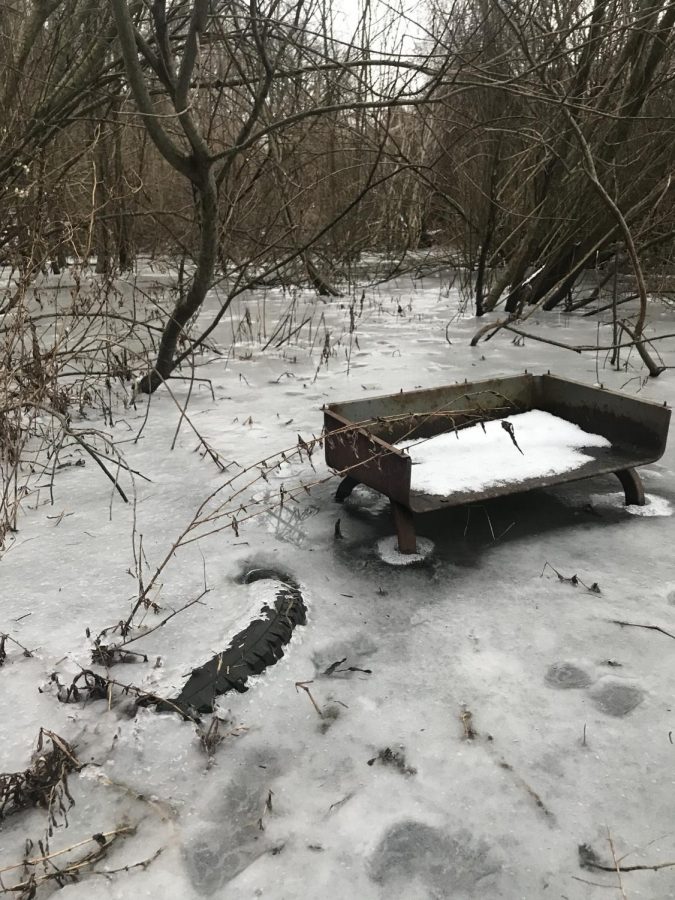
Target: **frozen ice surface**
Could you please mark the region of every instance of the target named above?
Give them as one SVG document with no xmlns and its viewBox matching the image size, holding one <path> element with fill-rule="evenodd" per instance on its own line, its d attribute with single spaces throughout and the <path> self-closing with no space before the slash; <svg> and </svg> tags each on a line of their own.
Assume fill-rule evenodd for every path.
<svg viewBox="0 0 675 900">
<path fill-rule="evenodd" d="M 418 533 L 435 544 L 424 567 L 383 566 L 373 547 L 394 531 L 386 502 L 361 488 L 341 508 L 332 501 L 336 485 L 316 450 L 310 463 L 293 459 L 236 499 L 260 515 L 180 548 L 173 554 L 154 595 L 161 611 L 147 610 L 134 647 L 149 658 L 109 669 L 115 679 L 163 694 L 183 683 L 194 666 L 215 655 L 271 595 L 269 583 L 242 584 L 242 575 L 253 568 L 280 568 L 298 579 L 310 608 L 306 627 L 296 628 L 281 660 L 251 682 L 250 691 L 219 697 L 220 740 L 210 762 L 193 723 L 145 708 L 133 713 L 133 699 L 59 704 L 50 677 L 55 671 L 64 683 L 90 664 L 91 635 L 127 616 L 137 591 L 132 545 L 133 509 L 122 504 L 92 463 L 56 470 L 52 504 L 48 486 L 26 498 L 18 532 L 0 562 L 0 629 L 35 651 L 31 659 L 10 643 L 0 673 L 0 772 L 26 769 L 41 725 L 72 741 L 85 768 L 68 780 L 75 804 L 49 841 L 55 850 L 126 821 L 138 827 L 94 867 L 118 874 L 89 876 L 56 892 L 65 900 L 174 900 L 327 900 L 604 899 L 619 895 L 616 873 L 581 869 L 577 847 L 586 843 L 611 866 L 608 832 L 626 865 L 665 863 L 673 858 L 673 640 L 656 631 L 613 624 L 616 619 L 675 631 L 675 581 L 672 568 L 673 516 L 633 517 L 615 497 L 617 481 L 608 476 L 418 518 Z M 629 371 L 615 372 L 592 354 L 580 356 L 546 344 L 513 345 L 505 334 L 472 349 L 468 343 L 477 326 L 446 279 L 433 276 L 368 288 L 348 368 L 349 302 L 320 303 L 312 292 L 255 291 L 241 298 L 213 336 L 223 352 L 198 370 L 213 385 L 194 383 L 189 420 L 229 468 L 219 472 L 185 421 L 170 451 L 188 381 L 171 382 L 175 400 L 161 390 L 152 398 L 147 424 L 135 444 L 148 407 L 119 409 L 112 427 L 90 410 L 85 426 L 108 429 L 130 466 L 153 480 L 135 479 L 136 528 L 143 536 L 146 581 L 206 496 L 244 467 L 320 432 L 322 403 L 532 370 L 552 372 L 657 401 L 675 400 L 674 369 L 645 381 L 638 356 L 622 357 Z M 26 839 L 41 839 L 48 824 L 45 810 L 32 810 L 2 820 L 0 867 L 23 861 Z M 664 900 L 675 896 L 675 868 L 623 873 L 623 887 L 630 900 Z M 596 321 L 554 312 L 528 326 L 557 341 L 589 345 L 596 340 Z M 650 509 L 675 502 L 675 444 L 671 441 L 663 458 L 643 471 Z M 673 332 L 673 312 L 656 305 L 649 311 L 654 333 Z M 404 757 L 414 776 L 370 761 L 387 749 Z M 292 338 L 277 349 L 261 349 L 286 316 Z M 602 589 L 599 595 L 560 580 L 544 563 Z M 312 486 L 280 509 L 275 497 L 302 481 Z M 152 633 L 142 633 L 205 590 L 209 593 Z M 332 355 L 319 366 L 324 317 L 331 336 Z M 659 343 L 666 365 L 675 366 L 675 343 Z M 198 318 L 206 325 L 218 303 L 216 292 Z M 520 456 L 505 432 L 499 434 L 504 455 Z M 252 327 L 231 340 L 248 311 Z M 465 735 L 468 709 L 474 737 Z M 82 456 L 72 447 L 63 461 Z M 333 537 L 340 517 L 343 540 Z"/>
<path fill-rule="evenodd" d="M 394 535 L 379 540 L 377 544 L 377 552 L 382 561 L 393 566 L 406 566 L 423 562 L 433 551 L 434 547 L 433 542 L 426 538 L 417 537 L 417 552 L 410 554 L 404 554 L 399 551 L 398 546 L 398 538 Z"/>
<path fill-rule="evenodd" d="M 644 700 L 644 692 L 638 687 L 618 681 L 609 679 L 590 693 L 591 700 L 598 709 L 608 715 L 619 717 L 625 716 L 639 705 Z"/>
<path fill-rule="evenodd" d="M 592 677 L 583 669 L 572 663 L 565 662 L 551 664 L 546 674 L 546 680 L 549 685 L 561 689 L 566 689 L 583 688 L 589 686 L 592 682 Z"/>
<path fill-rule="evenodd" d="M 417 881 L 427 897 L 441 899 L 449 896 L 449 888 L 459 897 L 485 897 L 491 881 L 489 877 L 501 869 L 501 864 L 496 858 L 493 850 L 485 841 L 477 840 L 465 830 L 450 834 L 421 822 L 403 820 L 388 829 L 369 861 L 371 878 L 384 886 L 390 886 L 398 897 L 410 896 L 410 886 Z"/>
<path fill-rule="evenodd" d="M 577 425 L 542 410 L 533 410 L 502 419 L 474 425 L 458 431 L 445 433 L 426 439 L 400 442 L 399 447 L 407 451 L 412 460 L 411 490 L 435 494 L 481 491 L 493 485 L 521 482 L 531 478 L 560 474 L 578 468 L 591 458 L 580 449 L 587 447 L 610 447 L 610 442 L 602 436 L 586 432 Z M 513 442 L 503 423 L 511 423 L 517 447 Z"/>
</svg>

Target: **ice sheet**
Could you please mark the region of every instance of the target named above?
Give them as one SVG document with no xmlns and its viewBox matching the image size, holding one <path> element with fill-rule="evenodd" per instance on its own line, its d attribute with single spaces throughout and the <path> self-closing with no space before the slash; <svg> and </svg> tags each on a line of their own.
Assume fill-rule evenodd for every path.
<svg viewBox="0 0 675 900">
<path fill-rule="evenodd" d="M 127 822 L 137 828 L 93 867 L 99 873 L 58 889 L 58 900 L 125 900 L 129 897 L 231 900 L 445 900 L 539 898 L 602 900 L 619 896 L 617 872 L 581 869 L 578 848 L 586 843 L 612 869 L 609 835 L 622 866 L 664 864 L 675 858 L 672 821 L 673 639 L 655 630 L 617 625 L 618 620 L 675 631 L 675 584 L 672 561 L 675 516 L 638 518 L 613 509 L 588 509 L 589 498 L 618 490 L 613 476 L 468 509 L 419 518 L 418 532 L 434 542 L 434 552 L 422 566 L 394 569 L 377 558 L 377 543 L 394 532 L 386 502 L 361 487 L 340 507 L 321 454 L 255 481 L 251 491 L 269 499 L 270 511 L 177 551 L 161 577 L 160 614 L 147 611 L 135 648 L 149 660 L 113 666 L 111 677 L 166 695 L 184 682 L 192 668 L 217 652 L 269 595 L 263 583 L 240 584 L 242 571 L 277 566 L 298 579 L 310 608 L 306 627 L 296 628 L 281 660 L 255 680 L 246 694 L 226 694 L 219 700 L 222 739 L 210 765 L 193 723 L 145 708 L 130 716 L 131 697 L 62 704 L 49 687 L 52 672 L 65 682 L 91 663 L 91 635 L 127 616 L 137 591 L 131 529 L 143 534 L 146 582 L 204 498 L 240 468 L 320 432 L 322 403 L 521 372 L 525 366 L 661 401 L 675 401 L 675 369 L 643 383 L 638 354 L 626 356 L 627 372 L 545 343 L 514 346 L 505 332 L 475 349 L 468 342 L 478 325 L 445 275 L 368 287 L 349 369 L 343 352 L 351 337 L 348 302 L 323 303 L 311 292 L 254 291 L 237 300 L 212 337 L 221 352 L 198 370 L 213 386 L 195 382 L 189 405 L 190 422 L 230 468 L 221 473 L 185 421 L 171 451 L 190 379 L 154 395 L 145 427 L 146 399 L 117 413 L 114 426 L 92 409 L 84 425 L 108 429 L 130 465 L 152 481 L 119 477 L 137 507 L 124 506 L 92 462 L 57 470 L 52 488 L 25 498 L 16 536 L 0 561 L 1 628 L 35 652 L 30 659 L 11 643 L 0 671 L 1 772 L 26 769 L 41 725 L 74 744 L 85 767 L 68 780 L 75 804 L 49 840 L 52 853 Z M 37 856 L 49 819 L 41 808 L 3 819 L 0 859 L 5 886 L 21 879 L 28 837 Z M 626 897 L 653 900 L 675 897 L 675 868 L 645 869 L 621 874 Z M 530 326 L 544 336 L 576 346 L 595 342 L 597 321 L 553 312 Z M 675 502 L 675 442 L 644 474 L 651 509 Z M 276 352 L 261 349 L 287 315 L 294 336 Z M 290 488 L 302 479 L 312 490 L 279 507 L 279 485 Z M 146 636 L 139 636 L 207 588 L 207 595 Z M 506 433 L 499 433 L 501 458 L 520 457 Z M 334 351 L 320 366 L 324 316 Z M 542 569 L 547 560 L 563 577 L 601 586 L 598 594 Z M 231 339 L 248 310 L 254 337 Z M 511 418 L 526 458 L 533 455 L 526 432 Z M 220 308 L 215 295 L 199 316 L 205 326 Z M 658 344 L 668 366 L 675 366 L 675 342 Z M 671 310 L 654 330 L 674 332 Z M 66 855 L 69 860 L 91 850 L 90 843 Z M 83 457 L 72 447 L 61 461 Z M 239 500 L 256 511 L 246 490 Z"/>
</svg>

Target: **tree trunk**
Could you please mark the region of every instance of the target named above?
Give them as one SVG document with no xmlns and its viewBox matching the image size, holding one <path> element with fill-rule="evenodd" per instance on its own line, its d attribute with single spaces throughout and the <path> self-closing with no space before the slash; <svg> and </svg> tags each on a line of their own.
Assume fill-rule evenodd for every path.
<svg viewBox="0 0 675 900">
<path fill-rule="evenodd" d="M 196 211 L 199 235 L 199 251 L 197 267 L 188 290 L 176 303 L 171 316 L 164 327 L 155 363 L 153 369 L 139 381 L 138 390 L 144 393 L 152 393 L 170 376 L 176 365 L 176 351 L 178 343 L 186 325 L 202 304 L 211 285 L 217 257 L 218 241 L 218 194 L 212 166 L 208 162 L 203 162 L 204 174 L 196 191 L 197 207 Z"/>
<path fill-rule="evenodd" d="M 131 229 L 131 219 L 127 214 L 127 203 L 125 195 L 124 176 L 124 165 L 123 126 L 120 112 L 122 104 L 121 96 L 116 96 L 113 105 L 113 111 L 116 119 L 120 123 L 116 128 L 114 139 L 113 158 L 113 184 L 115 196 L 115 231 L 116 245 L 115 249 L 119 270 L 123 273 L 131 268 L 134 256 Z"/>
<path fill-rule="evenodd" d="M 96 273 L 106 275 L 110 274 L 112 267 L 112 258 L 110 234 L 109 228 L 105 217 L 108 206 L 109 193 L 109 184 L 108 137 L 104 123 L 100 123 L 98 139 L 95 149 L 94 183 L 94 250 L 96 254 Z"/>
</svg>

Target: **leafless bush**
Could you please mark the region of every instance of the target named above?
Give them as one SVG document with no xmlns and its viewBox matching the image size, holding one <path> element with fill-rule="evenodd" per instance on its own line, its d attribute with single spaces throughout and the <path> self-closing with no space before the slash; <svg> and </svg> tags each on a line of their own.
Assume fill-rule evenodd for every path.
<svg viewBox="0 0 675 900">
<path fill-rule="evenodd" d="M 125 278 L 95 275 L 84 263 L 73 264 L 60 276 L 38 274 L 29 284 L 8 273 L 0 301 L 0 552 L 17 526 L 19 513 L 28 496 L 53 498 L 54 481 L 60 469 L 72 465 L 96 464 L 124 502 L 135 474 L 128 469 L 111 433 L 120 409 L 133 402 L 133 372 L 147 367 L 161 329 L 158 322 L 171 302 L 172 288 L 162 283 L 152 286 L 152 276 Z M 90 428 L 83 420 L 93 412 L 99 414 L 104 424 Z"/>
</svg>

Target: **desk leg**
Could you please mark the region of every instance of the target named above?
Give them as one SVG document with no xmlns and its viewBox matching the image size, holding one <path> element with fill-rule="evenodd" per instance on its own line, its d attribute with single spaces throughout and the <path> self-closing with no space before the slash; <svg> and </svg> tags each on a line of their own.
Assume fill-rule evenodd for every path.
<svg viewBox="0 0 675 900">
<path fill-rule="evenodd" d="M 398 548 L 400 553 L 405 554 L 416 554 L 417 548 L 413 514 L 410 509 L 392 500 L 391 505 L 395 528 L 398 538 Z"/>
<path fill-rule="evenodd" d="M 336 502 L 343 502 L 348 497 L 359 483 L 359 481 L 351 476 L 347 475 L 340 483 L 336 491 L 335 498 Z"/>
<path fill-rule="evenodd" d="M 624 489 L 626 505 L 637 505 L 642 506 L 646 504 L 644 488 L 642 481 L 635 469 L 631 467 L 626 469 L 620 470 L 615 473 Z"/>
</svg>

